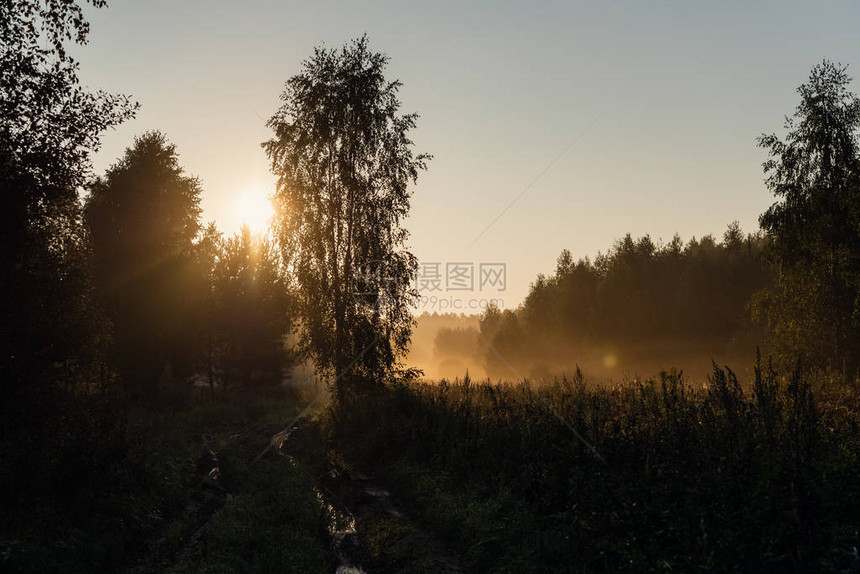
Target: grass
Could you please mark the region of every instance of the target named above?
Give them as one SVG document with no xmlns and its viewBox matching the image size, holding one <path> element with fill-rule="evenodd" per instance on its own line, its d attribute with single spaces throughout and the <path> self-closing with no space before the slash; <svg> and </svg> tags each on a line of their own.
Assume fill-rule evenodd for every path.
<svg viewBox="0 0 860 574">
<path fill-rule="evenodd" d="M 161 571 L 184 560 L 186 570 L 229 571 L 240 566 L 249 571 L 266 571 L 265 565 L 289 555 L 299 571 L 317 570 L 329 562 L 329 542 L 319 504 L 313 499 L 313 481 L 279 457 L 267 457 L 251 470 L 249 463 L 266 444 L 269 437 L 297 413 L 302 400 L 296 396 L 278 391 L 255 396 L 241 394 L 187 395 L 170 407 L 123 410 L 99 397 L 78 398 L 58 403 L 55 417 L 47 417 L 40 435 L 10 436 L 1 444 L 8 460 L 29 468 L 24 481 L 5 483 L 0 541 L 0 570 L 11 572 L 102 572 L 134 567 L 137 572 Z M 222 476 L 216 481 L 207 476 L 216 463 Z M 204 525 L 197 544 L 189 547 L 189 539 Z M 217 452 L 218 461 L 214 463 L 209 450 Z"/>
<path fill-rule="evenodd" d="M 4 519 L 0 536 L 0 567 L 7 572 L 93 572 L 135 567 L 135 572 L 162 571 L 172 567 L 191 572 L 334 571 L 341 554 L 376 572 L 434 571 L 450 547 L 468 571 L 495 572 L 668 572 L 860 572 L 860 392 L 799 371 L 787 377 L 760 366 L 745 386 L 727 369 L 716 368 L 706 385 L 693 385 L 675 370 L 613 387 L 590 387 L 580 374 L 538 387 L 525 382 L 499 385 L 470 381 L 392 384 L 298 430 L 288 441 L 289 458 L 272 451 L 251 468 L 249 462 L 300 408 L 297 396 L 190 398 L 183 408 L 113 413 L 109 405 L 76 400 L 53 419 L 29 449 L 5 449 L 8 455 L 32 464 L 29 482 L 4 491 Z M 339 551 L 331 545 L 330 520 L 341 510 L 354 518 L 357 532 Z M 361 489 L 369 483 L 390 491 L 402 516 L 387 511 Z M 215 450 L 220 479 L 208 478 Z M 340 478 L 325 479 L 332 467 L 341 470 Z"/>
<path fill-rule="evenodd" d="M 590 388 L 579 375 L 538 389 L 526 383 L 495 385 L 470 381 L 396 384 L 377 396 L 364 398 L 334 431 L 347 459 L 390 480 L 392 489 L 406 502 L 407 510 L 457 548 L 470 570 L 500 572 L 719 571 L 831 572 L 860 571 L 856 548 L 860 545 L 860 423 L 856 389 L 840 389 L 799 373 L 783 378 L 769 368 L 759 368 L 746 389 L 730 370 L 716 368 L 707 385 L 693 387 L 676 371 L 610 388 Z M 538 394 L 602 455 L 603 463 L 544 405 Z"/>
<path fill-rule="evenodd" d="M 262 572 L 324 572 L 332 570 L 335 558 L 328 544 L 328 514 L 314 494 L 314 477 L 302 466 L 283 457 L 272 456 L 262 460 L 253 472 L 244 467 L 245 473 L 239 479 L 238 494 L 231 497 L 204 527 L 187 571 L 203 573 Z"/>
</svg>

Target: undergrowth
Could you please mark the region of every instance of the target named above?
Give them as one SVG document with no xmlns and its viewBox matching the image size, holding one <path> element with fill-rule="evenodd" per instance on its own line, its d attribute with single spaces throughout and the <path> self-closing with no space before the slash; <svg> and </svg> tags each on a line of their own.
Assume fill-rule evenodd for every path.
<svg viewBox="0 0 860 574">
<path fill-rule="evenodd" d="M 661 372 L 657 377 L 606 388 L 591 388 L 579 373 L 549 385 L 476 383 L 470 380 L 433 383 L 397 383 L 378 394 L 360 399 L 332 430 L 347 457 L 389 479 L 414 514 L 457 547 L 469 567 L 477 571 L 518 572 L 569 571 L 718 571 L 831 572 L 860 571 L 860 447 L 856 389 L 839 388 L 797 371 L 782 378 L 772 368 L 757 365 L 753 381 L 745 387 L 730 369 L 715 367 L 707 384 L 694 387 L 677 371 Z"/>
</svg>

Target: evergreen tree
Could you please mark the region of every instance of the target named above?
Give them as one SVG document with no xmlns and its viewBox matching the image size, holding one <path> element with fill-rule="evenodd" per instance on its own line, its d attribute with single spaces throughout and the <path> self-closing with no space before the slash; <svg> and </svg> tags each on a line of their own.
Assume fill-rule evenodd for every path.
<svg viewBox="0 0 860 574">
<path fill-rule="evenodd" d="M 186 175 L 179 164 L 176 149 L 160 132 L 149 132 L 135 139 L 133 146 L 126 150 L 124 157 L 92 184 L 86 207 L 86 216 L 91 236 L 94 279 L 114 328 L 114 340 L 118 366 L 123 377 L 139 391 L 150 390 L 164 373 L 189 374 L 195 362 L 198 323 L 207 282 L 196 262 L 194 241 L 200 230 L 200 182 Z"/>
</svg>

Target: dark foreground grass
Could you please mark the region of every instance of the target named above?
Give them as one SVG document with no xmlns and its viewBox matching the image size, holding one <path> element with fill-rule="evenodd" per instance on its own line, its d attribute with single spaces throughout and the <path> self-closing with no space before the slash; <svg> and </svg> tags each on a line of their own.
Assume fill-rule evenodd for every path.
<svg viewBox="0 0 860 574">
<path fill-rule="evenodd" d="M 757 369 L 754 381 L 745 390 L 731 371 L 716 368 L 709 384 L 694 389 L 676 372 L 663 373 L 651 380 L 595 390 L 586 386 L 580 376 L 537 389 L 528 384 L 422 383 L 398 384 L 362 402 L 337 421 L 336 432 L 346 457 L 388 479 L 411 513 L 457 548 L 468 568 L 477 571 L 518 572 L 570 571 L 579 572 L 653 571 L 658 572 L 860 572 L 860 434 L 857 390 L 810 383 L 798 373 L 784 380 L 770 369 Z M 544 399 L 598 452 L 604 463 L 547 409 Z"/>
<path fill-rule="evenodd" d="M 273 433 L 296 415 L 303 402 L 293 394 L 278 390 L 259 395 L 231 394 L 186 394 L 162 407 L 126 409 L 104 397 L 53 398 L 52 415 L 34 432 L 34 425 L 16 427 L 7 417 L 0 447 L 3 459 L 0 534 L 0 572 L 113 572 L 131 568 L 133 572 L 190 571 L 215 572 L 266 572 L 277 562 L 279 571 L 325 571 L 331 560 L 325 515 L 313 493 L 313 481 L 306 473 L 277 455 L 263 459 L 253 469 L 248 466 Z M 208 477 L 213 466 L 219 466 L 219 480 Z"/>
<path fill-rule="evenodd" d="M 200 531 L 200 537 L 186 563 L 181 564 L 183 571 L 205 573 L 327 572 L 333 570 L 337 560 L 329 544 L 329 517 L 325 507 L 315 495 L 314 478 L 307 468 L 294 460 L 279 456 L 272 456 L 261 460 L 253 469 L 242 464 L 238 469 L 236 495 L 231 495 L 224 505 Z"/>
</svg>

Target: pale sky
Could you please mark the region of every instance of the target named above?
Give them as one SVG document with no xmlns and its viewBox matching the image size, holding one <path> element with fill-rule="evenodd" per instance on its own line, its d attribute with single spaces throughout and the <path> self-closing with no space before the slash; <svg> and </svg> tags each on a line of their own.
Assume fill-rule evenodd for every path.
<svg viewBox="0 0 860 574">
<path fill-rule="evenodd" d="M 108 10 L 90 11 L 90 45 L 75 51 L 85 86 L 131 95 L 143 105 L 136 119 L 107 134 L 94 166 L 101 174 L 142 131 L 159 128 L 177 147 L 183 167 L 202 180 L 204 217 L 229 234 L 240 226 L 239 196 L 274 187 L 260 143 L 271 136 L 263 121 L 275 112 L 284 83 L 320 43 L 333 48 L 367 32 L 372 48 L 391 56 L 387 77 L 401 79 L 403 111 L 422 115 L 413 136 L 417 150 L 436 156 L 416 187 L 408 226 L 411 249 L 423 262 L 440 263 L 472 263 L 476 271 L 474 292 L 425 292 L 474 313 L 485 298 L 500 298 L 508 309 L 519 304 L 538 272 L 552 273 L 559 251 L 568 247 L 576 258 L 598 254 L 627 232 L 669 241 L 677 231 L 685 240 L 711 233 L 719 236 L 733 219 L 754 232 L 758 216 L 773 200 L 761 182 L 764 153 L 754 145 L 760 132 L 781 132 L 784 115 L 792 113 L 799 99 L 795 91 L 822 58 L 848 63 L 851 75 L 860 74 L 860 5 L 855 2 L 786 3 L 698 2 L 358 2 L 111 0 Z M 507 290 L 477 290 L 480 263 L 506 263 Z M 543 172 L 541 177 L 469 248 L 469 244 Z M 428 300 L 420 310 L 446 310 Z"/>
</svg>

